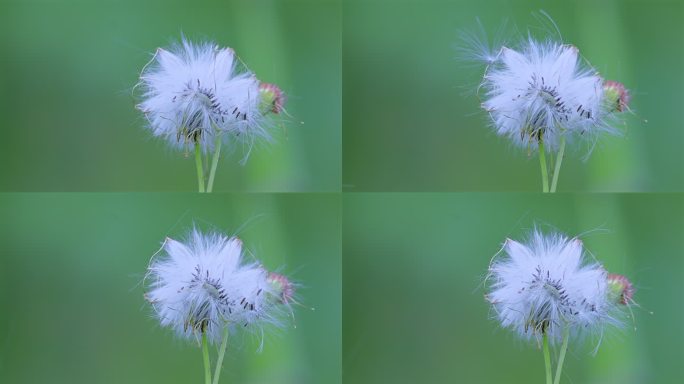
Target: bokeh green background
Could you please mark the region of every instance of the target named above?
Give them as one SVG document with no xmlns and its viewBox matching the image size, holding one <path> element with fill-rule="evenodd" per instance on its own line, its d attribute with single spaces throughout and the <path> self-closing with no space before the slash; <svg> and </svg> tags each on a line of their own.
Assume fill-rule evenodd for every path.
<svg viewBox="0 0 684 384">
<path fill-rule="evenodd" d="M 341 172 L 341 1 L 297 0 L 144 0 L 93 1 L 83 0 L 1 0 L 0 5 L 0 128 L 0 161 L 3 165 L 0 191 L 195 191 L 196 179 L 193 159 L 157 140 L 144 128 L 146 120 L 134 107 L 137 101 L 132 92 L 141 70 L 157 48 L 179 40 L 182 34 L 191 39 L 211 39 L 221 45 L 233 47 L 241 59 L 263 81 L 278 84 L 288 96 L 286 108 L 290 115 L 272 131 L 276 142 L 256 147 L 245 167 L 238 164 L 242 157 L 241 147 L 224 158 L 218 170 L 215 191 L 339 191 Z"/>
<path fill-rule="evenodd" d="M 350 191 L 541 191 L 538 161 L 493 132 L 474 92 L 485 68 L 471 66 L 457 51 L 461 32 L 478 30 L 478 17 L 491 37 L 502 31 L 502 23 L 508 20 L 508 26 L 522 34 L 531 26 L 539 37 L 542 23 L 531 13 L 544 10 L 554 19 L 566 42 L 574 44 L 604 77 L 621 81 L 631 90 L 634 115 L 627 114 L 622 137 L 606 137 L 599 142 L 587 162 L 582 161 L 586 148 L 569 151 L 560 177 L 559 191 L 684 191 L 684 150 L 684 120 L 682 113 L 684 102 L 684 0 L 579 0 L 560 1 L 538 0 L 346 0 L 343 5 L 343 121 L 343 187 Z"/>
<path fill-rule="evenodd" d="M 0 196 L 0 383 L 200 383 L 203 379 L 202 357 L 198 347 L 176 337 L 171 331 L 161 328 L 143 297 L 142 279 L 151 255 L 158 250 L 165 237 L 182 238 L 194 224 L 206 230 L 216 229 L 231 234 L 238 233 L 247 248 L 270 270 L 280 268 L 301 285 L 298 295 L 304 306 L 294 305 L 295 320 L 282 329 L 266 328 L 263 352 L 257 353 L 260 337 L 241 333 L 232 339 L 226 356 L 222 383 L 341 383 L 341 228 L 340 197 L 333 195 L 264 195 L 130 194 L 5 194 Z"/>
<path fill-rule="evenodd" d="M 545 229 L 555 228 L 571 236 L 579 234 L 586 248 L 611 272 L 627 275 L 636 286 L 635 300 L 644 308 L 634 308 L 635 324 L 627 318 L 624 329 L 607 333 L 596 356 L 591 355 L 596 340 L 571 344 L 565 365 L 563 383 L 602 384 L 684 383 L 684 308 L 682 304 L 684 265 L 684 198 L 680 195 L 566 195 L 461 193 L 457 194 L 348 194 L 344 196 L 343 252 L 343 365 L 344 383 L 479 383 L 486 384 L 543 383 L 544 365 L 541 351 L 499 327 L 483 297 L 485 290 L 481 285 L 490 261 L 506 238 L 523 239 L 536 224 Z"/>
</svg>

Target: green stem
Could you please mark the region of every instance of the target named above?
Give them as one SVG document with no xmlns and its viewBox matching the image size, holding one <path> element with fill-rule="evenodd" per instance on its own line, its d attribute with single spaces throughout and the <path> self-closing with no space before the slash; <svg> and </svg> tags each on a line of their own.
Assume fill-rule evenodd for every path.
<svg viewBox="0 0 684 384">
<path fill-rule="evenodd" d="M 202 159 L 202 155 L 200 145 L 197 141 L 195 144 L 195 159 L 198 181 L 199 190 L 200 194 L 205 192 L 204 181 L 204 175 Z"/>
<path fill-rule="evenodd" d="M 539 156 L 541 169 L 543 189 L 544 194 L 549 192 L 548 177 L 547 165 L 546 161 L 546 157 L 544 145 L 542 139 L 540 139 L 538 144 L 539 148 Z"/>
<path fill-rule="evenodd" d="M 543 349 L 545 365 L 546 373 L 546 383 L 548 384 L 552 384 L 552 373 L 551 360 L 549 348 L 548 337 L 546 333 L 544 333 L 543 338 Z"/>
<path fill-rule="evenodd" d="M 203 164 L 210 164 L 209 161 L 209 154 L 207 150 L 204 154 L 203 160 Z M 204 176 L 206 179 L 207 175 L 206 171 L 209 169 L 205 170 Z"/>
<path fill-rule="evenodd" d="M 562 161 L 564 156 L 565 142 L 566 144 L 565 137 L 566 136 L 562 136 L 561 139 L 560 146 L 558 154 L 555 165 L 552 182 L 550 190 L 551 193 L 555 193 L 558 180 L 560 172 Z"/>
<path fill-rule="evenodd" d="M 228 342 L 229 330 L 226 326 L 224 333 L 222 343 L 219 352 L 218 358 L 216 364 L 214 376 L 213 384 L 219 384 L 219 377 L 221 372 L 222 364 L 227 346 Z"/>
<path fill-rule="evenodd" d="M 211 384 L 211 372 L 209 355 L 207 337 L 205 330 L 202 333 L 202 348 L 204 364 L 205 378 L 205 384 Z"/>
<path fill-rule="evenodd" d="M 563 333 L 563 339 L 559 357 L 557 364 L 556 373 L 554 384 L 559 384 L 560 382 L 562 369 L 569 341 L 569 326 L 565 326 Z"/>
<path fill-rule="evenodd" d="M 212 161 L 211 170 L 210 169 L 209 179 L 207 187 L 207 192 L 212 192 L 215 175 L 220 155 L 221 146 L 222 142 L 219 135 L 216 140 L 215 146 L 215 150 Z"/>
</svg>

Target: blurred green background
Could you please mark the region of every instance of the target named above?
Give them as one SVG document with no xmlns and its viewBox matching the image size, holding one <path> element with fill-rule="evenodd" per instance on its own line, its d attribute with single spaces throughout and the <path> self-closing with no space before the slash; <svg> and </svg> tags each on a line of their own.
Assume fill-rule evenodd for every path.
<svg viewBox="0 0 684 384">
<path fill-rule="evenodd" d="M 254 195 L 138 194 L 0 194 L 0 336 L 0 383 L 200 383 L 203 379 L 202 356 L 198 347 L 175 336 L 171 331 L 161 328 L 143 297 L 141 282 L 150 258 L 159 248 L 166 236 L 181 238 L 196 224 L 206 230 L 216 229 L 229 234 L 238 233 L 247 248 L 270 270 L 279 268 L 302 285 L 297 294 L 305 307 L 294 305 L 296 320 L 280 330 L 267 328 L 263 352 L 257 353 L 260 337 L 241 333 L 231 340 L 221 378 L 224 383 L 341 383 L 341 200 L 335 195 Z"/>
<path fill-rule="evenodd" d="M 242 157 L 241 147 L 224 158 L 218 169 L 215 191 L 335 191 L 340 189 L 341 166 L 341 1 L 297 0 L 187 0 L 117 0 L 94 1 L 80 0 L 1 0 L 0 5 L 0 109 L 1 122 L 0 161 L 3 165 L 0 191 L 194 191 L 196 187 L 194 161 L 150 136 L 144 127 L 146 120 L 134 107 L 137 101 L 132 92 L 140 72 L 157 48 L 179 40 L 182 33 L 190 39 L 211 39 L 223 46 L 230 46 L 262 81 L 278 84 L 288 96 L 286 108 L 291 116 L 273 130 L 275 143 L 256 147 L 245 167 L 238 164 Z"/>
<path fill-rule="evenodd" d="M 563 383 L 601 384 L 684 383 L 684 315 L 682 279 L 684 274 L 684 198 L 680 195 L 566 195 L 461 193 L 457 194 L 348 194 L 344 196 L 343 253 L 343 367 L 344 383 L 544 383 L 544 365 L 541 351 L 534 345 L 521 341 L 512 333 L 499 327 L 483 297 L 482 282 L 490 261 L 507 237 L 523 240 L 536 223 L 543 228 L 555 228 L 571 236 L 579 234 L 586 248 L 610 271 L 628 276 L 637 288 L 635 299 L 644 309 L 633 308 L 636 321 L 626 320 L 624 329 L 607 333 L 596 356 L 591 355 L 596 340 L 571 344 L 564 369 Z"/>
<path fill-rule="evenodd" d="M 343 109 L 343 188 L 352 191 L 541 191 L 538 160 L 494 134 L 474 92 L 485 68 L 465 62 L 456 49 L 462 31 L 476 31 L 479 17 L 490 37 L 496 35 L 505 21 L 524 35 L 529 26 L 540 32 L 540 21 L 531 14 L 544 9 L 554 19 L 566 43 L 574 44 L 605 78 L 622 81 L 631 90 L 633 115 L 627 115 L 622 137 L 606 137 L 600 141 L 586 163 L 580 159 L 587 153 L 585 148 L 569 151 L 559 181 L 559 191 L 684 191 L 684 150 L 684 118 L 681 111 L 684 105 L 684 0 L 593 0 L 571 1 L 513 0 L 464 1 L 426 0 L 346 0 L 343 5 Z"/>
</svg>

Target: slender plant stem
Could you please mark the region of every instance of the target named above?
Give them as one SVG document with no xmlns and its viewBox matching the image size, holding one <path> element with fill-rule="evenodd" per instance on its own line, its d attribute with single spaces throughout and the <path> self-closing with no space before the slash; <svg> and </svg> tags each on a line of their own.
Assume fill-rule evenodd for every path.
<svg viewBox="0 0 684 384">
<path fill-rule="evenodd" d="M 204 165 L 205 163 L 208 167 L 208 164 L 210 164 L 209 159 L 209 155 L 208 151 L 204 153 L 203 162 Z M 207 173 L 208 169 L 206 169 L 204 174 L 205 178 L 207 177 Z"/>
<path fill-rule="evenodd" d="M 543 192 L 548 194 L 549 190 L 548 179 L 548 174 L 544 144 L 542 139 L 540 139 L 538 145 L 539 155 L 541 170 L 542 178 Z"/>
<path fill-rule="evenodd" d="M 545 365 L 546 375 L 546 384 L 552 384 L 552 374 L 551 359 L 550 355 L 548 337 L 546 333 L 544 333 L 543 338 L 543 349 Z"/>
<path fill-rule="evenodd" d="M 215 143 L 215 151 L 213 156 L 212 163 L 207 186 L 207 192 L 212 192 L 215 175 L 220 155 L 221 146 L 222 142 L 220 136 L 218 136 Z"/>
<path fill-rule="evenodd" d="M 566 144 L 565 137 L 566 136 L 562 136 L 561 139 L 560 146 L 558 154 L 555 165 L 552 182 L 550 190 L 551 193 L 555 193 L 558 180 L 561 168 L 562 161 L 564 156 L 565 142 Z"/>
<path fill-rule="evenodd" d="M 223 337 L 222 342 L 216 364 L 215 369 L 213 384 L 219 384 L 219 377 L 221 372 L 223 359 L 224 359 L 225 352 L 227 348 L 229 332 L 229 330 L 226 326 Z"/>
<path fill-rule="evenodd" d="M 211 372 L 209 355 L 207 337 L 205 330 L 202 333 L 202 350 L 204 363 L 205 379 L 205 384 L 211 384 Z"/>
<path fill-rule="evenodd" d="M 569 327 L 565 326 L 563 333 L 563 339 L 559 357 L 557 364 L 556 371 L 555 379 L 554 380 L 554 384 L 558 384 L 560 383 L 563 364 L 567 349 L 569 341 Z"/>
<path fill-rule="evenodd" d="M 202 159 L 202 155 L 200 145 L 197 141 L 195 144 L 195 160 L 197 172 L 199 190 L 200 194 L 205 192 L 204 179 L 204 175 Z"/>
</svg>

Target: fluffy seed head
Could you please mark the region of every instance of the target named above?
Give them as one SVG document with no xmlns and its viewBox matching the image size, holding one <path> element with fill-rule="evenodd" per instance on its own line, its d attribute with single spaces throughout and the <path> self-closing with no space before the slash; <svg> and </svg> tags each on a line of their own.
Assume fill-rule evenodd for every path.
<svg viewBox="0 0 684 384">
<path fill-rule="evenodd" d="M 168 50 L 159 48 L 151 62 L 142 71 L 139 85 L 142 90 L 142 101 L 137 107 L 146 115 L 152 135 L 166 139 L 173 147 L 186 148 L 198 142 L 205 151 L 212 150 L 216 137 L 252 141 L 257 137 L 268 138 L 268 134 L 263 126 L 264 115 L 259 108 L 261 101 L 260 83 L 254 74 L 242 66 L 231 48 L 221 48 L 213 43 L 194 44 L 184 38 L 181 43 Z"/>
<path fill-rule="evenodd" d="M 608 274 L 600 264 L 587 261 L 583 250 L 582 242 L 576 238 L 571 239 L 561 234 L 551 234 L 547 235 L 535 230 L 526 244 L 507 239 L 503 248 L 504 256 L 496 258 L 490 266 L 488 278 L 490 285 L 487 298 L 496 312 L 496 317 L 503 327 L 513 329 L 523 338 L 537 338 L 544 334 L 548 335 L 551 341 L 556 342 L 560 340 L 563 328 L 568 327 L 574 337 L 586 333 L 602 333 L 605 326 L 618 323 L 613 315 L 614 303 L 609 297 Z"/>
<path fill-rule="evenodd" d="M 511 138 L 515 142 L 525 147 L 535 148 L 541 139 L 549 149 L 557 149 L 561 136 L 571 134 L 592 136 L 597 130 L 604 130 L 603 114 L 601 108 L 601 101 L 603 97 L 603 82 L 594 69 L 581 64 L 577 47 L 548 41 L 543 43 L 530 38 L 517 49 L 502 47 L 496 61 L 488 66 L 481 86 L 485 89 L 485 97 L 482 106 L 490 115 L 498 134 Z"/>
<path fill-rule="evenodd" d="M 580 141 L 588 142 L 590 150 L 602 134 L 619 134 L 618 130 L 613 127 L 621 120 L 618 114 L 627 107 L 629 96 L 625 89 L 612 82 L 606 82 L 590 64 L 580 56 L 578 48 L 562 42 L 560 31 L 548 14 L 541 12 L 542 27 L 548 30 L 548 38 L 538 39 L 528 32 L 527 38 L 496 39 L 491 45 L 481 24 L 479 33 L 465 32 L 463 38 L 464 47 L 458 49 L 465 54 L 466 61 L 475 61 L 485 69 L 477 92 L 482 101 L 481 105 L 489 114 L 491 124 L 498 135 L 508 138 L 515 144 L 529 151 L 538 150 L 540 142 L 548 152 L 556 152 L 562 139 L 571 144 Z"/>
<path fill-rule="evenodd" d="M 261 265 L 244 261 L 242 242 L 236 237 L 229 238 L 217 233 L 204 234 L 195 229 L 191 233 L 186 243 L 167 238 L 162 246 L 163 254 L 155 256 L 148 270 L 146 279 L 149 283 L 146 299 L 150 302 L 162 326 L 171 327 L 182 337 L 197 338 L 205 331 L 210 341 L 215 342 L 219 341 L 225 327 L 261 327 L 266 323 L 278 324 L 283 291 L 273 284 L 271 276 Z"/>
</svg>

